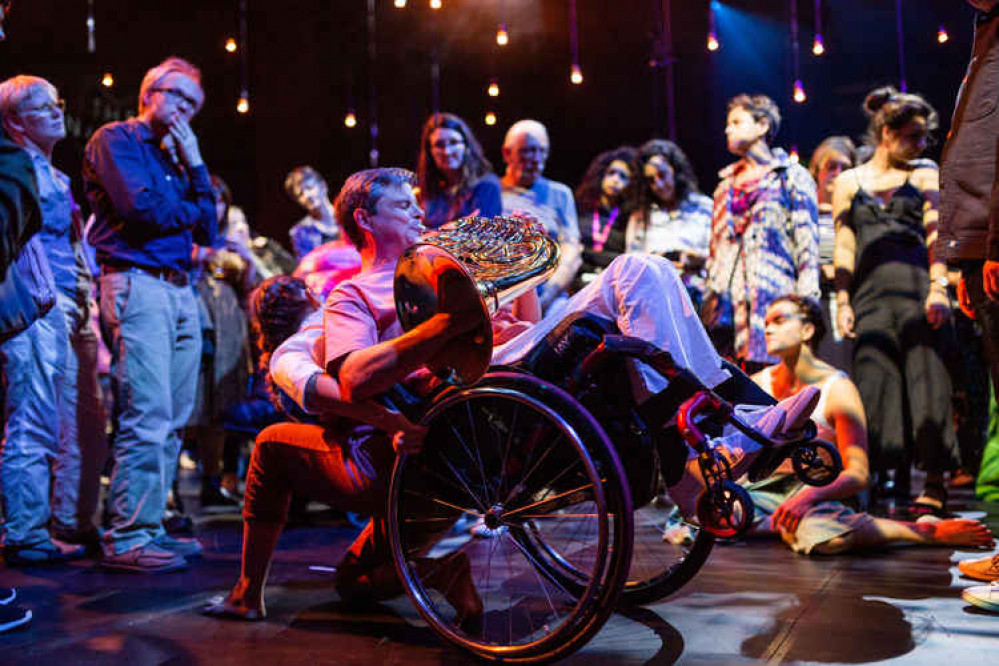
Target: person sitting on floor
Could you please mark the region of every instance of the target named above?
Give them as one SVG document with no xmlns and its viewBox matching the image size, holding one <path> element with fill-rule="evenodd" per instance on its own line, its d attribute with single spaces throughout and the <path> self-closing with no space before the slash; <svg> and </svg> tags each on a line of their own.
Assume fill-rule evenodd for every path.
<svg viewBox="0 0 999 666">
<path fill-rule="evenodd" d="M 767 353 L 779 357 L 782 361 L 757 373 L 753 378 L 762 388 L 778 399 L 784 399 L 808 387 L 817 387 L 821 395 L 812 417 L 819 429 L 819 437 L 836 445 L 844 462 L 844 470 L 835 481 L 824 487 L 805 486 L 793 473 L 789 459 L 770 478 L 746 485 L 756 507 L 756 532 L 778 534 L 796 553 L 828 555 L 873 548 L 896 543 L 981 547 L 993 545 L 993 536 L 986 526 L 975 520 L 949 519 L 936 522 L 908 522 L 879 518 L 856 510 L 856 496 L 869 485 L 869 477 L 864 410 L 856 387 L 846 375 L 817 357 L 817 349 L 826 331 L 818 301 L 793 295 L 777 298 L 767 310 L 765 332 Z"/>
<path fill-rule="evenodd" d="M 336 588 L 344 602 L 369 602 L 397 595 L 401 590 L 387 545 L 385 517 L 386 480 L 397 453 L 419 453 L 426 430 L 373 401 L 382 393 L 422 370 L 427 361 L 479 324 L 474 308 L 439 312 L 404 334 L 397 318 L 393 295 L 394 266 L 405 249 L 421 239 L 423 212 L 415 198 L 412 173 L 401 169 L 374 169 L 357 173 L 348 178 L 336 202 L 337 218 L 362 255 L 362 271 L 333 290 L 323 307 L 323 334 L 312 347 L 316 356 L 310 371 L 296 373 L 302 389 L 287 391 L 309 411 L 322 414 L 325 425 L 293 424 L 273 425 L 258 436 L 247 481 L 244 510 L 245 524 L 241 576 L 227 596 L 211 601 L 205 612 L 251 619 L 264 618 L 263 588 L 293 490 L 342 509 L 374 516 L 337 568 Z M 672 263 L 660 257 L 624 255 L 614 260 L 600 277 L 541 320 L 536 291 L 529 290 L 493 318 L 493 364 L 511 364 L 523 357 L 570 313 L 586 312 L 613 320 L 623 333 L 644 339 L 667 351 L 705 385 L 715 387 L 729 377 L 698 319 Z M 471 581 L 467 556 L 459 551 L 427 582 L 443 591 L 461 621 L 481 615 L 482 603 Z M 750 418 L 766 436 L 799 430 L 815 405 L 817 390 L 805 390 L 781 404 L 760 410 Z M 755 459 L 760 447 L 739 434 L 723 442 L 737 476 Z M 697 457 L 683 445 L 679 462 L 692 472 L 670 491 L 694 496 L 703 489 L 703 482 L 687 478 L 697 476 Z M 655 396 L 666 387 L 665 379 L 650 372 L 641 375 L 636 398 Z M 679 503 L 692 511 L 692 498 Z M 664 307 L 647 307 L 656 301 Z"/>
</svg>

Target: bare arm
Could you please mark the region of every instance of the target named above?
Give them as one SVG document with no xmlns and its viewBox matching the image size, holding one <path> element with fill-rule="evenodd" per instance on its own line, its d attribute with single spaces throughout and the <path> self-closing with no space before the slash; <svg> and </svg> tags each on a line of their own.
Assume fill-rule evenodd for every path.
<svg viewBox="0 0 999 666">
<path fill-rule="evenodd" d="M 462 317 L 448 313 L 438 313 L 425 322 L 415 327 L 403 335 L 351 353 L 344 358 L 338 369 L 331 363 L 326 369 L 331 375 L 337 373 L 343 400 L 349 402 L 360 402 L 371 398 L 385 391 L 421 366 L 443 349 L 453 338 L 468 330 L 475 322 L 473 317 Z"/>
<path fill-rule="evenodd" d="M 947 278 L 947 267 L 945 261 L 935 255 L 935 247 L 938 234 L 939 210 L 939 175 L 936 169 L 923 168 L 915 171 L 912 178 L 924 195 L 923 222 L 926 233 L 926 244 L 928 253 L 930 284 L 924 307 L 928 321 L 936 329 L 950 317 L 950 299 L 945 285 Z"/>
<path fill-rule="evenodd" d="M 843 173 L 835 180 L 833 194 L 833 217 L 835 226 L 834 265 L 836 292 L 836 300 L 838 308 L 836 326 L 843 337 L 853 337 L 854 317 L 850 304 L 850 294 L 856 257 L 856 237 L 853 229 L 849 224 L 850 206 L 857 189 L 852 170 Z M 851 173 L 849 181 L 844 177 Z"/>
</svg>

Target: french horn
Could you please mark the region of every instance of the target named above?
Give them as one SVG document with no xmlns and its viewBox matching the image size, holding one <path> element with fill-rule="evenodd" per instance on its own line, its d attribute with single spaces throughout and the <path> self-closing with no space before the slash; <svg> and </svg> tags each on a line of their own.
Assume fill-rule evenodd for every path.
<svg viewBox="0 0 999 666">
<path fill-rule="evenodd" d="M 497 216 L 493 218 L 469 217 L 454 221 L 424 235 L 420 242 L 407 248 L 397 262 L 393 286 L 397 315 L 403 330 L 408 331 L 440 311 L 454 312 L 471 306 L 479 318 L 479 323 L 467 333 L 457 338 L 426 364 L 431 370 L 461 384 L 473 384 L 486 372 L 492 358 L 493 338 L 490 320 L 499 309 L 546 280 L 558 267 L 559 247 L 536 222 L 521 218 Z"/>
</svg>

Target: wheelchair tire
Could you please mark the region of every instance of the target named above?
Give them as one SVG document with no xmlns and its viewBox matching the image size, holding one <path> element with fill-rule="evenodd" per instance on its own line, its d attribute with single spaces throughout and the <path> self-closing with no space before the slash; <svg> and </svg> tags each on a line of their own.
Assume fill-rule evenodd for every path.
<svg viewBox="0 0 999 666">
<path fill-rule="evenodd" d="M 655 603 L 676 592 L 694 577 L 708 559 L 715 541 L 714 535 L 694 523 L 682 519 L 667 498 L 658 496 L 645 506 L 636 508 L 634 518 L 634 546 L 629 576 L 619 601 L 623 605 L 634 606 Z"/>
<path fill-rule="evenodd" d="M 388 509 L 388 532 L 395 565 L 403 585 L 422 618 L 444 640 L 486 660 L 520 663 L 538 663 L 564 658 L 585 644 L 602 626 L 612 612 L 627 576 L 632 544 L 631 504 L 621 466 L 607 437 L 592 416 L 561 389 L 531 376 L 512 373 L 491 373 L 473 387 L 445 391 L 436 398 L 421 422 L 430 429 L 421 455 L 398 457 L 392 476 Z M 461 515 L 482 516 L 488 536 L 479 539 L 450 529 Z M 480 601 L 483 612 L 462 614 L 452 602 L 474 608 L 473 597 Z M 546 548 L 539 548 L 525 536 L 530 529 Z M 567 585 L 572 571 L 582 574 Z"/>
<path fill-rule="evenodd" d="M 793 469 L 798 479 L 807 485 L 819 487 L 828 485 L 836 479 L 843 469 L 842 458 L 836 446 L 823 440 L 816 439 L 795 448 L 791 455 Z"/>
</svg>

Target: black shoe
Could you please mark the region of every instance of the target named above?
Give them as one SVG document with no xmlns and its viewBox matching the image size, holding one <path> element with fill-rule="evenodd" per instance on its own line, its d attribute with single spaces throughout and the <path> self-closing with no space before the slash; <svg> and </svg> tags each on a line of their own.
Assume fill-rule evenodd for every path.
<svg viewBox="0 0 999 666">
<path fill-rule="evenodd" d="M 0 607 L 0 633 L 6 632 L 26 624 L 32 619 L 32 612 L 29 610 L 16 605 L 4 605 Z"/>
<path fill-rule="evenodd" d="M 217 487 L 209 483 L 202 485 L 200 497 L 201 506 L 204 513 L 213 513 L 236 512 L 242 510 L 242 502 L 239 497 L 223 487 Z"/>
<path fill-rule="evenodd" d="M 193 520 L 188 516 L 178 512 L 167 510 L 164 515 L 163 522 L 163 527 L 168 534 L 193 534 Z"/>
</svg>

